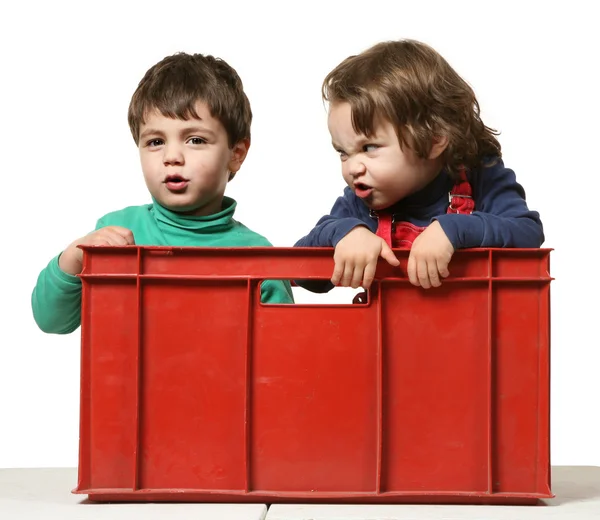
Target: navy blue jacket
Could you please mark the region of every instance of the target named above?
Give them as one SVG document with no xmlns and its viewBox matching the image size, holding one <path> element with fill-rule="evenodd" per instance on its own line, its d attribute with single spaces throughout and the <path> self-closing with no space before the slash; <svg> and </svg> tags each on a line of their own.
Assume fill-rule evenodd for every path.
<svg viewBox="0 0 600 520">
<path fill-rule="evenodd" d="M 407 221 L 424 228 L 437 219 L 455 249 L 480 247 L 535 248 L 540 247 L 544 241 L 543 227 L 538 212 L 529 210 L 526 203 L 524 189 L 517 182 L 513 171 L 505 167 L 501 158 L 494 165 L 479 168 L 468 173 L 467 177 L 471 185 L 476 209 L 471 215 L 447 214 L 449 194 L 455 182 L 444 170 L 424 189 L 401 200 L 390 208 L 398 221 Z M 310 233 L 296 242 L 295 247 L 335 247 L 339 241 L 355 227 L 362 225 L 376 233 L 377 219 L 369 215 L 369 207 L 347 187 L 335 203 L 330 214 L 322 217 Z M 329 291 L 333 287 L 329 284 L 318 291 Z M 313 283 L 310 290 L 317 290 Z"/>
</svg>

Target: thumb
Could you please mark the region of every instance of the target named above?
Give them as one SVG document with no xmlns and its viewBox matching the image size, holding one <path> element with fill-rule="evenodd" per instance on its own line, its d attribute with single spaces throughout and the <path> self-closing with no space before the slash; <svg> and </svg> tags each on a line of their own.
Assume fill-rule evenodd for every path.
<svg viewBox="0 0 600 520">
<path fill-rule="evenodd" d="M 387 244 L 388 243 L 383 242 L 382 247 L 380 254 L 381 257 L 385 260 L 391 265 L 393 266 L 397 266 L 401 263 L 399 261 L 394 254 L 392 250 Z"/>
</svg>

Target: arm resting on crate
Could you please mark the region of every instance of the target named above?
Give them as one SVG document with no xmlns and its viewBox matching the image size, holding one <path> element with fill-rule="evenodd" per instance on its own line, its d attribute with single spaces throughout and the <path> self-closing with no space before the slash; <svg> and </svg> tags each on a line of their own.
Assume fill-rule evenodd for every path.
<svg viewBox="0 0 600 520">
<path fill-rule="evenodd" d="M 34 318 L 39 328 L 46 333 L 65 334 L 71 333 L 79 327 L 81 319 L 81 296 L 82 286 L 79 278 L 66 273 L 61 270 L 58 263 L 59 254 L 49 262 L 46 268 L 41 271 L 32 294 L 32 308 Z"/>
<path fill-rule="evenodd" d="M 293 247 L 335 247 L 340 240 L 353 229 L 358 226 L 365 226 L 375 233 L 377 223 L 369 223 L 368 210 L 357 205 L 357 199 L 349 188 L 345 188 L 343 197 L 338 197 L 329 215 L 323 216 L 309 234 L 296 242 Z M 328 280 L 295 280 L 297 285 L 314 293 L 327 293 L 335 286 Z M 356 217 L 362 213 L 362 219 Z"/>
<path fill-rule="evenodd" d="M 369 219 L 368 210 L 349 188 L 345 188 L 343 196 L 337 199 L 329 214 L 320 218 L 316 225 L 307 235 L 296 242 L 293 247 L 333 247 L 353 229 L 358 226 L 364 226 L 375 233 L 377 225 L 375 220 Z"/>
<path fill-rule="evenodd" d="M 406 220 L 417 226 L 424 227 L 437 219 L 455 249 L 484 247 L 489 248 L 539 248 L 544 242 L 543 228 L 538 212 L 529 210 L 526 202 L 524 189 L 516 180 L 515 172 L 505 167 L 500 157 L 469 173 L 468 178 L 473 190 L 475 210 L 471 215 L 447 213 L 449 202 L 448 196 L 454 182 L 450 176 L 443 172 L 423 190 L 397 202 L 390 210 L 399 214 L 402 220 Z M 329 215 L 323 216 L 309 234 L 296 242 L 295 247 L 334 247 L 349 232 L 361 224 L 376 233 L 377 221 L 370 217 L 368 208 L 349 188 L 345 188 L 343 196 L 338 198 Z M 328 280 L 296 280 L 297 285 L 314 292 L 327 292 L 334 287 Z"/>
<path fill-rule="evenodd" d="M 76 330 L 81 322 L 81 298 L 82 286 L 79 278 L 65 273 L 59 268 L 57 256 L 51 260 L 47 267 L 41 272 L 32 294 L 32 309 L 35 322 L 44 333 L 67 334 Z M 261 299 L 262 303 L 283 304 L 290 304 L 294 303 L 290 282 L 281 280 L 266 280 L 261 287 Z"/>
<path fill-rule="evenodd" d="M 41 271 L 32 294 L 32 309 L 35 322 L 43 332 L 58 334 L 68 334 L 76 330 L 81 325 L 81 309 L 82 287 L 80 278 L 65 272 L 59 267 L 59 259 L 62 253 L 52 259 L 45 269 Z M 105 226 L 105 225 L 100 218 L 96 223 L 95 231 Z"/>
<path fill-rule="evenodd" d="M 516 180 L 516 176 L 512 170 L 504 167 L 502 160 L 492 166 L 475 172 L 471 179 L 476 210 L 471 215 L 443 214 L 430 220 L 438 220 L 455 249 L 483 247 L 488 248 L 538 248 L 544 243 L 543 226 L 538 212 L 529 210 L 526 202 L 524 189 Z"/>
</svg>

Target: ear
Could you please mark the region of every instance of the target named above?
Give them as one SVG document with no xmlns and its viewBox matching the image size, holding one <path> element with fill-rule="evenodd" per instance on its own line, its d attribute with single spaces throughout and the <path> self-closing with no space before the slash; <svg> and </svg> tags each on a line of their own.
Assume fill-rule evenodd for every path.
<svg viewBox="0 0 600 520">
<path fill-rule="evenodd" d="M 428 158 L 432 160 L 438 158 L 445 150 L 449 144 L 449 140 L 447 135 L 438 135 L 433 137 L 432 146 Z"/>
<path fill-rule="evenodd" d="M 235 144 L 231 150 L 231 155 L 230 160 L 228 164 L 228 169 L 230 173 L 229 181 L 233 178 L 237 172 L 241 167 L 247 155 L 250 145 L 250 139 L 246 138 L 241 140 Z"/>
</svg>

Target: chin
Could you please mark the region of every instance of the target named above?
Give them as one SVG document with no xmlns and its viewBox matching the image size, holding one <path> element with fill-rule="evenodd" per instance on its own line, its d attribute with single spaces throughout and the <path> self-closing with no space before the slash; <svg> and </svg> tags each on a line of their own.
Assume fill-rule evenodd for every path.
<svg viewBox="0 0 600 520">
<path fill-rule="evenodd" d="M 373 210 L 375 211 L 379 211 L 384 210 L 392 206 L 395 203 L 385 202 L 376 202 L 374 203 L 369 201 L 365 201 L 368 207 Z"/>
<path fill-rule="evenodd" d="M 167 209 L 174 212 L 181 213 L 188 213 L 196 211 L 198 209 L 198 205 L 181 203 L 175 203 L 165 200 L 161 198 L 156 198 L 157 202 L 162 206 Z"/>
</svg>

